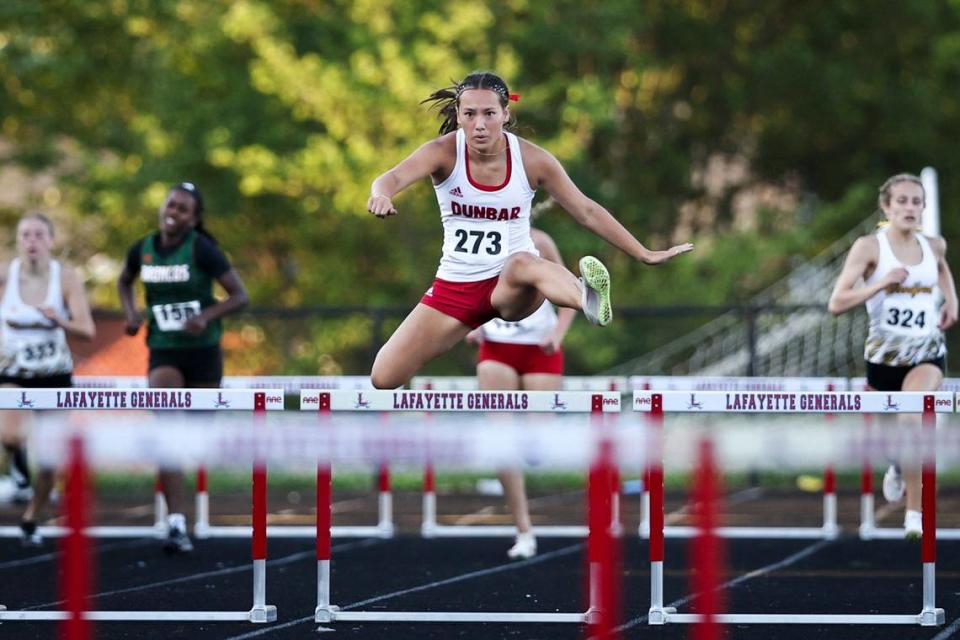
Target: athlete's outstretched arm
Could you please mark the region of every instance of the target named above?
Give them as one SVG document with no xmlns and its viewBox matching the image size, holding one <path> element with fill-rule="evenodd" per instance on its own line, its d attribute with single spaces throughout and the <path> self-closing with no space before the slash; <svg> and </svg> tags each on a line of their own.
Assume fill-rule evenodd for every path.
<svg viewBox="0 0 960 640">
<path fill-rule="evenodd" d="M 935 238 L 934 245 L 938 260 L 938 285 L 945 300 L 944 304 L 941 309 L 939 326 L 940 330 L 946 330 L 956 323 L 958 318 L 958 299 L 954 279 L 946 258 L 946 240 L 942 238 Z"/>
<path fill-rule="evenodd" d="M 391 200 L 394 196 L 412 184 L 424 178 L 438 173 L 443 167 L 447 153 L 444 146 L 444 138 L 440 137 L 424 144 L 398 164 L 374 180 L 371 186 L 371 193 L 367 205 L 368 211 L 381 218 L 398 213 Z"/>
<path fill-rule="evenodd" d="M 530 178 L 538 183 L 534 186 L 543 187 L 580 224 L 608 242 L 636 259 L 650 265 L 660 264 L 678 255 L 691 251 L 694 246 L 689 242 L 661 251 L 648 249 L 603 207 L 582 193 L 569 177 L 561 165 L 552 154 L 527 142 L 529 153 L 525 153 L 525 160 L 530 159 L 534 169 Z"/>
<path fill-rule="evenodd" d="M 882 290 L 890 286 L 902 283 L 908 275 L 907 270 L 901 267 L 892 269 L 884 277 L 873 284 L 855 288 L 859 280 L 866 277 L 868 268 L 877 263 L 879 250 L 876 238 L 871 236 L 864 236 L 856 240 L 847 256 L 828 303 L 828 311 L 834 315 L 839 315 L 862 304 Z"/>
</svg>

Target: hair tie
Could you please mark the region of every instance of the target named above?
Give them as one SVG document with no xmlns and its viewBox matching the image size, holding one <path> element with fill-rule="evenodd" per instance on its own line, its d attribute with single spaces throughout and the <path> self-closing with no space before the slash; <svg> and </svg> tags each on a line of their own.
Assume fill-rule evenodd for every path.
<svg viewBox="0 0 960 640">
<path fill-rule="evenodd" d="M 508 97 L 509 101 L 516 102 L 520 101 L 520 94 L 516 93 L 510 93 Z"/>
</svg>

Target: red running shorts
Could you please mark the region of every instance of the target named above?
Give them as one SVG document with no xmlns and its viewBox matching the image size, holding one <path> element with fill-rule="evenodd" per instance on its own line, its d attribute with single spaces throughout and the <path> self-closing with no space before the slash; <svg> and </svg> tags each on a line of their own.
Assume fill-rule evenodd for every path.
<svg viewBox="0 0 960 640">
<path fill-rule="evenodd" d="M 562 349 L 548 355 L 543 351 L 539 345 L 525 344 L 514 344 L 484 340 L 480 346 L 478 358 L 478 362 L 489 361 L 496 361 L 511 367 L 520 375 L 533 374 L 551 374 L 562 375 L 564 367 L 564 358 Z"/>
<path fill-rule="evenodd" d="M 485 280 L 469 282 L 454 282 L 437 279 L 421 299 L 420 303 L 435 309 L 460 321 L 472 328 L 476 328 L 499 316 L 497 311 L 492 307 L 490 299 L 493 291 L 499 281 L 499 275 Z"/>
</svg>

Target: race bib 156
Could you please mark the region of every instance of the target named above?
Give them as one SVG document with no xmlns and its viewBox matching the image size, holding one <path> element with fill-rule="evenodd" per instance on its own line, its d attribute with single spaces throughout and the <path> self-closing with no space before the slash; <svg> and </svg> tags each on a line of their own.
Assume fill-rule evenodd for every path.
<svg viewBox="0 0 960 640">
<path fill-rule="evenodd" d="M 152 311 L 158 328 L 162 331 L 181 331 L 186 321 L 191 317 L 199 315 L 201 311 L 200 301 L 194 300 L 193 301 L 173 303 L 160 305 L 152 305 Z"/>
</svg>

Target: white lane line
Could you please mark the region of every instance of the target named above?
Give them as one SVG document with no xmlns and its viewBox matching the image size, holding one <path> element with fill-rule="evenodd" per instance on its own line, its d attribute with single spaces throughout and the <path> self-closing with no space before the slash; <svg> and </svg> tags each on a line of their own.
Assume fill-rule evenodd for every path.
<svg viewBox="0 0 960 640">
<path fill-rule="evenodd" d="M 43 563 L 60 557 L 63 553 L 59 551 L 55 551 L 27 558 L 0 563 L 0 570 L 20 567 Z M 131 548 L 156 544 L 157 540 L 147 540 L 139 539 L 137 540 L 102 544 L 95 547 L 94 551 L 98 553 L 102 551 L 108 551 L 118 549 Z"/>
<path fill-rule="evenodd" d="M 91 599 L 145 590 L 227 575 L 243 572 L 252 571 L 252 562 L 244 565 L 189 575 L 171 579 L 139 585 L 131 587 L 96 593 L 90 596 Z M 293 554 L 267 561 L 267 566 L 274 567 L 293 563 L 309 557 L 315 557 L 316 551 L 312 549 L 310 550 Z M 373 546 L 384 543 L 383 539 L 366 539 L 334 546 L 331 551 L 341 552 Z M 32 610 L 64 604 L 64 600 L 56 601 L 22 608 L 25 610 Z"/>
<path fill-rule="evenodd" d="M 572 554 L 583 549 L 586 543 L 577 543 L 554 551 L 537 555 L 527 560 L 515 561 L 505 564 L 460 575 L 373 597 L 341 607 L 345 611 L 382 601 L 476 578 L 527 567 L 560 557 Z M 310 615 L 277 625 L 228 638 L 227 640 L 244 640 L 265 635 L 294 626 L 314 621 L 314 616 Z"/>
<path fill-rule="evenodd" d="M 931 639 L 934 640 L 946 640 L 954 635 L 960 628 L 960 618 L 958 618 L 946 628 Z"/>
<path fill-rule="evenodd" d="M 492 506 L 487 506 L 475 512 L 457 517 L 453 524 L 456 526 L 467 526 L 486 521 L 488 517 L 495 514 L 495 508 Z"/>
</svg>

